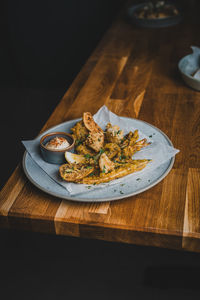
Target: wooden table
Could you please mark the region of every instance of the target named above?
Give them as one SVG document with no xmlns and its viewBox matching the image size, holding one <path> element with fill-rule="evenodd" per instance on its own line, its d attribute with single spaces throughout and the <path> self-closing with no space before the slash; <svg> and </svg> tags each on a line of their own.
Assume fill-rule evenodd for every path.
<svg viewBox="0 0 200 300">
<path fill-rule="evenodd" d="M 39 232 L 87 238 L 91 238 L 129 243 L 195 251 L 200 251 L 200 161 L 199 157 L 200 147 L 200 93 L 192 90 L 184 85 L 177 70 L 177 64 L 180 58 L 190 52 L 190 45 L 199 45 L 199 34 L 195 24 L 195 15 L 190 19 L 188 15 L 183 23 L 172 28 L 154 29 L 138 29 L 128 24 L 122 17 L 118 18 L 107 32 L 52 114 L 42 130 L 65 121 L 80 117 L 85 110 L 94 113 L 104 104 L 115 113 L 124 116 L 138 118 L 154 125 L 164 131 L 180 151 L 176 158 L 173 168 L 167 177 L 153 188 L 136 196 L 114 202 L 98 203 L 76 203 L 59 199 L 44 193 L 32 185 L 25 176 L 20 164 L 12 175 L 0 194 L 0 227 L 22 229 Z"/>
</svg>

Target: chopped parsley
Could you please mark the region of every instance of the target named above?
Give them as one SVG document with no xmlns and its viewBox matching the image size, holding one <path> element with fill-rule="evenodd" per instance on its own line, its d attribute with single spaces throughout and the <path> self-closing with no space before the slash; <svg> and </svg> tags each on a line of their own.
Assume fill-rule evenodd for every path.
<svg viewBox="0 0 200 300">
<path fill-rule="evenodd" d="M 119 158 L 120 160 L 125 159 L 126 159 L 126 156 L 122 154 Z"/>
<path fill-rule="evenodd" d="M 101 148 L 99 152 L 99 154 L 101 154 L 105 152 L 105 150 Z"/>
<path fill-rule="evenodd" d="M 84 157 L 90 159 L 88 158 L 92 158 L 93 157 L 89 154 L 85 154 Z"/>
<path fill-rule="evenodd" d="M 105 164 L 102 171 L 103 174 L 104 172 L 105 174 L 106 170 Z"/>
<path fill-rule="evenodd" d="M 82 144 L 81 140 L 78 139 L 77 138 L 75 142 L 76 146 L 80 146 L 78 145 Z"/>
<path fill-rule="evenodd" d="M 120 194 L 124 194 L 121 190 L 120 193 Z"/>
<path fill-rule="evenodd" d="M 138 181 L 139 181 L 142 179 L 140 178 L 135 179 Z"/>
</svg>

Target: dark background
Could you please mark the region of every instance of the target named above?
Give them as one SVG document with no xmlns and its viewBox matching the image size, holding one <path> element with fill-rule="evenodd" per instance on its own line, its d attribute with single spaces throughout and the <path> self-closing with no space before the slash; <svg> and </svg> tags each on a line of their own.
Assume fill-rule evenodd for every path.
<svg viewBox="0 0 200 300">
<path fill-rule="evenodd" d="M 0 32 L 1 40 L 0 91 L 1 151 L 1 166 L 0 187 L 2 187 L 22 157 L 24 150 L 19 140 L 34 138 L 38 133 L 65 92 L 115 17 L 123 2 L 119 0 L 76 0 L 42 1 L 9 0 L 1 2 Z M 193 253 L 99 241 L 79 239 L 66 237 L 57 237 L 41 234 L 0 230 L 0 299 L 49 299 L 162 299 L 198 299 L 200 295 L 200 255 Z"/>
<path fill-rule="evenodd" d="M 1 13 L 0 19 L 1 23 L 0 30 L 1 43 L 0 70 L 0 113 L 1 137 L 7 147 L 1 147 L 1 173 L 0 188 L 2 187 L 21 158 L 24 150 L 20 140 L 34 138 L 46 122 L 51 113 L 87 59 L 95 48 L 97 44 L 117 13 L 123 0 L 61 0 L 57 1 L 49 0 L 37 0 L 33 1 L 19 0 L 4 0 L 1 5 L 0 13 Z"/>
</svg>

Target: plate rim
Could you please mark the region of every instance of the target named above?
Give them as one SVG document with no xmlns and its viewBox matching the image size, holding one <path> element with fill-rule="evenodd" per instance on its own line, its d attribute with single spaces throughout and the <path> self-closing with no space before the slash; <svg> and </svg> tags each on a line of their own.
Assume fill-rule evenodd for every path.
<svg viewBox="0 0 200 300">
<path fill-rule="evenodd" d="M 70 197 L 70 195 L 66 195 L 66 197 L 64 197 L 55 192 L 49 191 L 51 190 L 46 189 L 33 180 L 26 168 L 26 159 L 28 154 L 28 150 L 25 150 L 22 161 L 22 165 L 24 172 L 26 176 L 33 185 L 37 187 L 37 188 L 50 195 L 64 200 L 68 200 L 78 202 L 88 202 L 86 203 L 102 202 L 113 201 L 128 198 L 144 192 L 150 189 L 156 185 L 160 182 L 168 175 L 172 168 L 175 160 L 175 156 L 174 156 L 169 160 L 170 162 L 168 167 L 161 177 L 160 177 L 154 182 L 146 187 L 143 188 L 135 192 L 125 195 L 120 195 L 112 197 L 98 198 L 94 200 L 84 198 L 76 197 Z M 173 144 L 167 135 L 161 130 L 155 126 L 145 121 L 134 118 L 124 117 L 125 116 L 120 116 L 120 118 L 128 119 L 131 120 L 135 120 L 139 122 L 144 123 L 158 131 L 163 135 L 169 144 L 169 145 L 173 147 Z M 77 122 L 82 119 L 80 118 L 76 118 L 78 119 L 69 120 L 58 124 L 54 126 L 49 128 L 37 136 L 36 138 L 38 138 L 45 134 L 47 132 L 52 130 L 58 126 L 60 126 L 72 121 Z M 40 166 L 37 167 L 40 168 Z"/>
</svg>

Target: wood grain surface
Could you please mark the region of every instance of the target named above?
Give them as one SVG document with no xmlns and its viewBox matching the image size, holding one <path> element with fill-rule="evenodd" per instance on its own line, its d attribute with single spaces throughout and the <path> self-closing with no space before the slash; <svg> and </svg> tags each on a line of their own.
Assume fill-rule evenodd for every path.
<svg viewBox="0 0 200 300">
<path fill-rule="evenodd" d="M 118 201 L 103 203 L 76 203 L 59 199 L 44 193 L 32 185 L 26 178 L 20 163 L 0 194 L 0 226 L 4 227 L 56 234 L 144 245 L 186 250 L 200 252 L 200 97 L 200 93 L 185 86 L 178 73 L 177 66 L 179 59 L 190 52 L 190 45 L 200 45 L 200 38 L 197 28 L 198 18 L 195 14 L 196 9 L 191 7 L 192 11 L 188 12 L 183 23 L 170 28 L 154 29 L 143 29 L 137 28 L 127 23 L 122 13 L 107 32 L 46 123 L 42 131 L 50 127 L 65 121 L 80 117 L 85 110 L 89 111 L 93 114 L 104 104 L 115 113 L 124 116 L 137 118 L 150 123 L 164 131 L 180 151 L 177 156 L 172 170 L 164 180 L 149 190 L 133 197 Z"/>
</svg>

